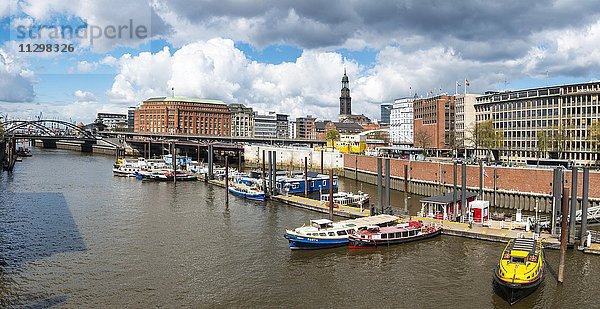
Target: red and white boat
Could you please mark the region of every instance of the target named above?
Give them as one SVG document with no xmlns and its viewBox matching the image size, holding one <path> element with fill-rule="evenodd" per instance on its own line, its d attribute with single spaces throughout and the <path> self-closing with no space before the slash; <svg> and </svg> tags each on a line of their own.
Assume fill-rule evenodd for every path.
<svg viewBox="0 0 600 309">
<path fill-rule="evenodd" d="M 419 221 L 408 221 L 410 222 L 385 227 L 371 226 L 356 232 L 349 236 L 349 248 L 355 249 L 362 248 L 366 248 L 398 244 L 425 239 L 440 235 L 442 230 L 441 226 L 435 225 L 434 224 L 426 225 Z"/>
</svg>

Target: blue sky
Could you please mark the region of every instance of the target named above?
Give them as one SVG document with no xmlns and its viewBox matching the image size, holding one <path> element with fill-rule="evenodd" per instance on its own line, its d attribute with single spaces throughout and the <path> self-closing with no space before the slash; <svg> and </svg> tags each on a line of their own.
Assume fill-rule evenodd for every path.
<svg viewBox="0 0 600 309">
<path fill-rule="evenodd" d="M 468 92 L 481 93 L 487 90 L 519 89 L 569 83 L 585 82 L 599 79 L 600 60 L 595 47 L 600 36 L 600 27 L 597 1 L 586 2 L 545 0 L 530 4 L 509 0 L 500 5 L 470 1 L 451 3 L 443 1 L 420 2 L 408 1 L 330 1 L 326 2 L 264 1 L 251 4 L 227 0 L 198 3 L 185 0 L 161 3 L 144 0 L 133 0 L 124 5 L 117 0 L 72 1 L 60 0 L 52 1 L 11 0 L 0 6 L 0 94 L 0 111 L 22 118 L 43 112 L 62 119 L 77 118 L 89 123 L 99 111 L 124 112 L 128 106 L 136 105 L 149 96 L 168 94 L 173 87 L 178 95 L 213 98 L 246 104 L 262 112 L 273 110 L 290 114 L 295 117 L 311 113 L 322 119 L 336 119 L 341 75 L 345 66 L 348 72 L 353 100 L 353 112 L 378 118 L 378 104 L 408 95 L 409 87 L 422 96 L 430 91 L 454 93 L 454 83 L 467 78 L 472 82 Z M 17 27 L 64 26 L 105 29 L 129 24 L 149 30 L 146 37 L 109 38 L 105 33 L 89 45 L 89 39 L 17 39 Z M 73 44 L 76 50 L 71 53 L 21 53 L 19 45 L 40 43 Z"/>
</svg>

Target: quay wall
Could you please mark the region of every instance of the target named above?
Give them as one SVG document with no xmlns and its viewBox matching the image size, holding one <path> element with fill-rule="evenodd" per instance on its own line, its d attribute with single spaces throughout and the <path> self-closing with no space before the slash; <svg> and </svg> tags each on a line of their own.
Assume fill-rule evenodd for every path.
<svg viewBox="0 0 600 309">
<path fill-rule="evenodd" d="M 247 164 L 251 164 L 255 166 L 262 164 L 262 151 L 276 151 L 277 165 L 281 167 L 302 169 L 304 166 L 304 157 L 308 158 L 308 169 L 315 171 L 320 169 L 321 163 L 321 156 L 323 156 L 323 168 L 326 170 L 332 169 L 341 171 L 344 166 L 344 161 L 342 153 L 336 152 L 326 152 L 316 151 L 310 148 L 296 147 L 276 147 L 264 146 L 246 145 L 244 148 L 244 157 Z"/>
<path fill-rule="evenodd" d="M 502 208 L 531 210 L 535 210 L 536 202 L 539 206 L 540 211 L 550 212 L 552 205 L 552 191 L 553 173 L 552 169 L 498 167 L 484 166 L 485 173 L 483 177 L 483 194 L 480 198 L 490 201 L 490 205 Z M 397 159 L 390 159 L 391 189 L 403 191 L 405 186 L 404 179 L 404 166 L 408 166 L 408 192 L 428 196 L 444 193 L 453 189 L 453 163 L 413 161 Z M 377 184 L 377 158 L 372 156 L 352 155 L 344 154 L 344 177 L 373 184 Z M 589 199 L 589 207 L 600 206 L 600 172 L 590 170 Z M 479 166 L 467 166 L 467 189 L 474 191 L 479 191 Z M 583 178 L 581 170 L 578 174 L 578 196 L 581 201 Z M 565 186 L 571 186 L 571 171 L 565 171 L 564 176 Z M 457 184 L 460 189 L 462 181 L 461 165 L 457 166 Z M 494 191 L 494 168 L 497 174 L 496 189 Z"/>
</svg>

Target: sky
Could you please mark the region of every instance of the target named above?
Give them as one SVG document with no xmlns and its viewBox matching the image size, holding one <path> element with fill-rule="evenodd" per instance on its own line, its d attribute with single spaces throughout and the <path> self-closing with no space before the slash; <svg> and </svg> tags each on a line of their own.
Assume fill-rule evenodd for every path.
<svg viewBox="0 0 600 309">
<path fill-rule="evenodd" d="M 310 114 L 321 119 L 337 119 L 342 74 L 346 68 L 350 81 L 353 113 L 379 119 L 379 104 L 407 96 L 425 96 L 446 93 L 464 92 L 465 79 L 469 80 L 468 93 L 482 93 L 489 90 L 501 91 L 598 80 L 600 76 L 600 1 L 543 0 L 535 1 L 508 0 L 502 1 L 465 0 L 344 1 L 238 0 L 172 0 L 3 0 L 0 5 L 0 113 L 14 119 L 42 118 L 92 122 L 98 112 L 125 112 L 150 97 L 175 95 L 223 100 L 228 103 L 243 103 L 260 112 L 275 111 L 297 117 Z M 37 48 L 44 52 L 26 52 Z"/>
</svg>

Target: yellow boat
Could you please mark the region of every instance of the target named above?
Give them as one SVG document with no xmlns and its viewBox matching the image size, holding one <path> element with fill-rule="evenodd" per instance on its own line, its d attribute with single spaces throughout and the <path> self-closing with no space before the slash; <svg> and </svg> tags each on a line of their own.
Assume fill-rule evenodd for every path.
<svg viewBox="0 0 600 309">
<path fill-rule="evenodd" d="M 541 239 L 536 240 L 532 239 L 511 239 L 503 251 L 500 261 L 495 270 L 494 275 L 494 289 L 498 295 L 504 298 L 511 305 L 526 297 L 536 290 L 544 279 L 544 263 L 543 248 Z"/>
</svg>

